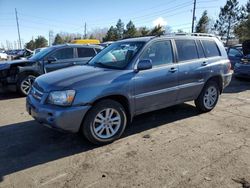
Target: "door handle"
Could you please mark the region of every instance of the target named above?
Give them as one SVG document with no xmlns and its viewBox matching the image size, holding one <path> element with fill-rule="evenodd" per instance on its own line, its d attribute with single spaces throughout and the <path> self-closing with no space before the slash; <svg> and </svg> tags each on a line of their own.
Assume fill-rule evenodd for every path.
<svg viewBox="0 0 250 188">
<path fill-rule="evenodd" d="M 75 62 L 71 63 L 74 65 L 77 65 L 77 63 Z"/>
<path fill-rule="evenodd" d="M 207 62 L 204 62 L 200 65 L 205 66 L 209 65 L 208 64 Z"/>
<path fill-rule="evenodd" d="M 169 72 L 174 73 L 177 71 L 177 68 L 173 67 L 171 68 L 170 68 Z"/>
</svg>

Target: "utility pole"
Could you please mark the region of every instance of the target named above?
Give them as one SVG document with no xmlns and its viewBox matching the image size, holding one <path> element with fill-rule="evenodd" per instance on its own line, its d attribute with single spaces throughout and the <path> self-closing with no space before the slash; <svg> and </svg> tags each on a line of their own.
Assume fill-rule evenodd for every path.
<svg viewBox="0 0 250 188">
<path fill-rule="evenodd" d="M 87 25 L 85 21 L 84 30 L 84 39 L 87 39 Z"/>
<path fill-rule="evenodd" d="M 52 46 L 53 43 L 54 33 L 51 29 L 49 32 L 49 46 Z"/>
<path fill-rule="evenodd" d="M 19 43 L 19 48 L 21 49 L 22 48 L 21 43 L 21 39 L 20 35 L 19 24 L 18 20 L 17 11 L 15 7 L 15 11 L 17 26 L 18 33 Z"/>
<path fill-rule="evenodd" d="M 194 24 L 196 17 L 195 18 L 196 8 L 196 0 L 194 0 L 193 14 L 192 21 L 192 33 L 194 33 Z"/>
</svg>

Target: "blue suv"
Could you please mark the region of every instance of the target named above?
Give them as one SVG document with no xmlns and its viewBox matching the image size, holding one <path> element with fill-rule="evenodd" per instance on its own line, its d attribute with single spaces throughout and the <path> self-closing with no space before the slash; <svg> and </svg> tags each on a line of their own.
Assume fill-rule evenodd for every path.
<svg viewBox="0 0 250 188">
<path fill-rule="evenodd" d="M 216 105 L 220 95 L 225 87 L 230 83 L 232 75 L 231 68 L 224 46 L 216 37 L 186 36 L 162 36 L 160 37 L 147 37 L 128 39 L 116 42 L 106 48 L 89 61 L 87 65 L 68 68 L 43 75 L 36 79 L 28 96 L 26 105 L 28 113 L 39 122 L 54 129 L 60 129 L 72 132 L 82 132 L 85 137 L 94 144 L 107 144 L 119 138 L 125 130 L 127 124 L 131 122 L 134 116 L 144 113 L 164 108 L 181 103 L 194 100 L 197 107 L 200 111 L 205 112 L 211 111 Z"/>
</svg>

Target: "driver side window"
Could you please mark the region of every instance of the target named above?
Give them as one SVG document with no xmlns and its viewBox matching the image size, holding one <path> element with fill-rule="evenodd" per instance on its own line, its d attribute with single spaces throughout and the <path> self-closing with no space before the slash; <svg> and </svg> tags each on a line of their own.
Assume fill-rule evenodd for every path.
<svg viewBox="0 0 250 188">
<path fill-rule="evenodd" d="M 73 57 L 73 48 L 66 48 L 58 50 L 49 57 L 57 58 L 55 59 L 59 60 L 72 59 Z"/>
<path fill-rule="evenodd" d="M 140 59 L 150 59 L 152 62 L 153 67 L 161 66 L 164 65 L 168 64 L 173 63 L 173 55 L 171 41 L 160 41 L 152 44 L 144 51 Z"/>
</svg>

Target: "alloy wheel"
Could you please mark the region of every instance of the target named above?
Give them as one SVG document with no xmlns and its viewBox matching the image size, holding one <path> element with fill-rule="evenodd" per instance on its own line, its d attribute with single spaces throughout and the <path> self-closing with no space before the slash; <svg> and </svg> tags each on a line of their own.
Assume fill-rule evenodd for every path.
<svg viewBox="0 0 250 188">
<path fill-rule="evenodd" d="M 20 88 L 23 94 L 28 95 L 31 89 L 33 83 L 35 79 L 35 76 L 30 76 L 32 75 L 28 76 L 22 80 L 21 85 L 20 83 Z"/>
<path fill-rule="evenodd" d="M 116 110 L 112 108 L 106 108 L 98 113 L 95 118 L 93 124 L 93 128 L 95 135 L 102 139 L 108 139 L 115 135 L 118 131 L 121 125 L 121 117 L 117 110 Z"/>
<path fill-rule="evenodd" d="M 204 106 L 208 109 L 212 109 L 215 104 L 217 101 L 218 96 L 218 92 L 216 88 L 217 87 L 211 86 L 209 87 L 208 87 L 205 93 L 203 101 L 204 101 Z"/>
</svg>

